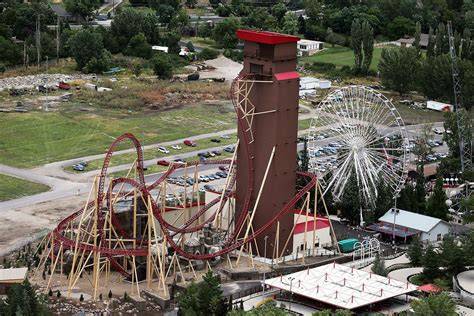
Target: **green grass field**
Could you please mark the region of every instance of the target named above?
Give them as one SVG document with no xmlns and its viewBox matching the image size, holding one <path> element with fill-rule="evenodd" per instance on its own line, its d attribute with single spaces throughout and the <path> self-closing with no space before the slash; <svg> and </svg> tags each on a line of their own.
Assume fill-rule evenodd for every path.
<svg viewBox="0 0 474 316">
<path fill-rule="evenodd" d="M 300 63 L 324 62 L 328 63 L 332 63 L 338 66 L 348 66 L 352 67 L 354 64 L 354 55 L 353 50 L 347 47 L 331 47 L 311 56 L 301 58 Z M 378 65 L 381 57 L 381 53 L 383 48 L 378 47 L 374 49 L 372 62 L 370 68 L 372 70 L 377 70 Z"/>
<path fill-rule="evenodd" d="M 235 114 L 231 108 L 218 105 L 198 105 L 160 112 L 149 112 L 130 113 L 126 111 L 95 109 L 90 112 L 83 112 L 76 108 L 57 112 L 0 113 L 0 132 L 3 136 L 0 140 L 0 163 L 23 168 L 33 167 L 52 162 L 70 159 L 95 154 L 104 153 L 114 139 L 125 132 L 131 132 L 140 140 L 145 139 L 145 144 L 156 143 L 178 139 L 209 132 L 215 132 L 235 127 Z M 127 143 L 118 149 L 130 148 L 131 144 Z"/>
<path fill-rule="evenodd" d="M 2 174 L 0 174 L 0 201 L 4 201 L 40 193 L 48 191 L 50 188 L 46 185 L 28 181 L 13 177 Z"/>
</svg>

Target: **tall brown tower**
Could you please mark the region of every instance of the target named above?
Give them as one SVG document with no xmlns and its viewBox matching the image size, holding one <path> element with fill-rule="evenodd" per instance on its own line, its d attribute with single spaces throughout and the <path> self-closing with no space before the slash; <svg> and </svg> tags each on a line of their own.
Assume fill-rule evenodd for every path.
<svg viewBox="0 0 474 316">
<path fill-rule="evenodd" d="M 244 41 L 244 67 L 240 74 L 241 79 L 236 89 L 240 91 L 238 99 L 243 109 L 239 116 L 245 115 L 251 127 L 251 132 L 243 130 L 239 125 L 238 134 L 240 142 L 238 149 L 237 184 L 236 193 L 236 219 L 241 214 L 250 177 L 253 177 L 253 181 L 249 212 L 253 210 L 274 148 L 274 153 L 253 220 L 253 229 L 257 230 L 274 217 L 277 212 L 288 203 L 295 194 L 297 135 L 298 120 L 299 76 L 296 70 L 297 45 L 298 37 L 269 32 L 238 30 L 237 34 L 238 38 Z M 280 254 L 294 224 L 293 213 L 289 212 L 280 219 L 279 230 L 279 248 L 278 253 Z M 268 236 L 267 247 L 267 257 L 273 257 L 277 228 L 276 224 L 257 239 L 260 256 L 264 256 L 264 236 Z M 252 154 L 253 170 L 248 160 L 243 158 L 247 154 L 243 142 L 245 132 Z M 285 254 L 290 254 L 292 247 L 292 237 L 291 235 Z"/>
</svg>

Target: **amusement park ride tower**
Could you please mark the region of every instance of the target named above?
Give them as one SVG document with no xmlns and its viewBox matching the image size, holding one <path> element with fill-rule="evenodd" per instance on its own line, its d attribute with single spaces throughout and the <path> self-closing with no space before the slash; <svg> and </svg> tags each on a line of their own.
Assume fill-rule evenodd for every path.
<svg viewBox="0 0 474 316">
<path fill-rule="evenodd" d="M 267 222 L 295 196 L 297 135 L 298 123 L 299 75 L 296 71 L 298 37 L 266 32 L 239 30 L 236 36 L 244 42 L 244 58 L 243 69 L 235 83 L 234 92 L 239 103 L 239 117 L 247 117 L 248 125 L 239 125 L 238 134 L 240 144 L 237 150 L 238 164 L 237 173 L 235 218 L 238 218 L 242 211 L 245 197 L 249 184 L 252 190 L 249 212 L 257 212 L 253 217 L 249 214 L 255 231 Z M 278 244 L 278 255 L 282 252 L 285 242 L 289 239 L 288 249 L 292 249 L 292 238 L 290 234 L 294 225 L 293 212 L 287 212 L 279 221 L 278 225 L 274 225 L 256 240 L 260 256 L 272 257 Z M 264 250 L 264 236 L 268 236 L 267 252 Z M 250 152 L 249 159 L 239 159 L 239 157 L 246 157 Z M 248 146 L 243 145 L 244 140 Z"/>
</svg>

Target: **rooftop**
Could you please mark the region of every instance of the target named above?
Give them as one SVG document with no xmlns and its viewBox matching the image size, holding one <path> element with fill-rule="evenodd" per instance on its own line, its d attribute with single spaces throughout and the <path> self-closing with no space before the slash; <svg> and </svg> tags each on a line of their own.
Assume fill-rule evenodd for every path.
<svg viewBox="0 0 474 316">
<path fill-rule="evenodd" d="M 24 268 L 18 268 L 0 269 L 0 282 L 11 282 L 18 281 L 22 282 L 26 277 L 26 275 L 28 270 L 25 266 Z"/>
<path fill-rule="evenodd" d="M 240 30 L 236 30 L 236 36 L 241 40 L 261 43 L 266 44 L 279 44 L 297 42 L 301 39 L 296 36 L 287 35 L 273 32 L 262 31 Z"/>
<path fill-rule="evenodd" d="M 393 228 L 394 216 L 395 216 L 395 222 L 396 226 L 406 227 L 406 228 L 423 232 L 429 232 L 439 223 L 443 221 L 440 219 L 424 215 L 407 211 L 405 210 L 397 209 L 396 217 L 394 214 L 394 208 L 390 208 L 379 220 L 380 222 L 391 223 Z"/>
<path fill-rule="evenodd" d="M 352 309 L 371 304 L 414 291 L 418 288 L 415 285 L 381 276 L 368 272 L 352 268 L 335 263 L 331 263 L 323 266 L 317 267 L 270 279 L 265 281 L 265 285 L 287 291 L 290 291 L 296 294 L 303 296 L 335 306 L 346 309 Z"/>
<path fill-rule="evenodd" d="M 322 229 L 327 228 L 330 226 L 328 221 L 327 219 L 317 218 L 315 222 L 315 220 L 308 220 L 307 226 L 305 222 L 299 223 L 295 225 L 294 234 L 294 235 L 304 233 L 306 228 L 306 232 L 310 232 L 314 230 L 318 230 Z"/>
</svg>

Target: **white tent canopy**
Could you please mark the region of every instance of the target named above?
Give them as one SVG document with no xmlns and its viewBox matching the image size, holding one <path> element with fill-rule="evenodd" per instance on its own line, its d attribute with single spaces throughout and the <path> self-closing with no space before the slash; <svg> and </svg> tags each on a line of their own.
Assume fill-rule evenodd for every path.
<svg viewBox="0 0 474 316">
<path fill-rule="evenodd" d="M 405 282 L 395 280 L 338 264 L 334 263 L 322 266 L 297 272 L 283 276 L 270 279 L 265 281 L 265 285 L 287 291 L 345 309 L 352 309 L 384 300 L 414 291 L 418 288 L 415 285 Z"/>
</svg>

